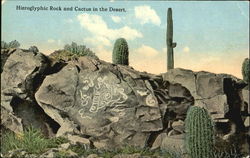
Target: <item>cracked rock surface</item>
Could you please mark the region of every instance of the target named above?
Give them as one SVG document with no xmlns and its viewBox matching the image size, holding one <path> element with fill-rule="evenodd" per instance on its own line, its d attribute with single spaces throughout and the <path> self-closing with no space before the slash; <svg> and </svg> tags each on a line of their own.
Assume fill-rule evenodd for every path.
<svg viewBox="0 0 250 158">
<path fill-rule="evenodd" d="M 35 53 L 19 49 L 17 49 L 7 57 L 1 75 L 1 125 L 17 133 L 22 131 L 24 127 L 31 125 L 43 129 L 45 134 L 49 136 L 66 136 L 69 134 L 88 140 L 90 146 L 97 148 L 106 148 L 119 147 L 125 145 L 132 145 L 142 147 L 164 148 L 169 142 L 178 138 L 176 145 L 182 148 L 183 138 L 185 134 L 184 127 L 184 122 L 187 110 L 191 106 L 198 106 L 205 107 L 210 113 L 215 122 L 231 122 L 236 124 L 236 131 L 242 131 L 245 129 L 243 113 L 248 114 L 249 104 L 246 100 L 249 90 L 243 89 L 246 85 L 239 79 L 233 76 L 225 74 L 217 74 L 206 72 L 194 72 L 190 70 L 180 69 L 174 69 L 164 74 L 156 75 L 137 71 L 129 66 L 116 65 L 103 61 L 89 57 L 82 57 L 69 61 L 63 61 L 57 62 L 52 65 L 51 59 L 41 53 Z"/>
</svg>

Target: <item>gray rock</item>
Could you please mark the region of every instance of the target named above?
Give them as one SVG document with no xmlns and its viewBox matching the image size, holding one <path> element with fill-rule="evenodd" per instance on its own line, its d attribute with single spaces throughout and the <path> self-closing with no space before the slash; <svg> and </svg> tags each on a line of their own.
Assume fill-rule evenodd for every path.
<svg viewBox="0 0 250 158">
<path fill-rule="evenodd" d="M 98 66 L 97 70 L 94 64 L 99 62 L 88 62 L 87 66 L 81 62 L 87 60 L 82 57 L 80 63 L 75 62 L 71 62 L 59 72 L 46 77 L 35 96 L 38 103 L 48 115 L 61 125 L 65 122 L 65 118 L 62 118 L 61 113 L 66 113 L 69 117 L 72 120 L 81 127 L 81 134 L 92 136 L 91 140 L 96 144 L 105 144 L 117 146 L 127 143 L 142 147 L 146 145 L 150 132 L 163 130 L 162 117 L 158 101 L 150 84 L 140 78 L 136 80 L 129 74 L 140 74 L 133 70 L 126 68 L 112 66 L 104 62 Z M 134 82 L 135 86 L 131 87 L 124 79 L 129 77 Z M 123 73 L 121 77 L 121 72 Z"/>
<path fill-rule="evenodd" d="M 38 82 L 34 79 L 40 79 L 37 77 L 43 76 L 47 67 L 48 67 L 48 59 L 42 54 L 41 53 L 35 54 L 32 52 L 25 52 L 19 49 L 18 49 L 10 55 L 6 61 L 6 62 L 3 68 L 3 71 L 1 75 L 1 85 L 2 83 L 1 90 L 3 95 L 16 96 L 23 99 L 27 99 L 27 97 L 30 97 L 37 87 L 36 82 Z"/>
<path fill-rule="evenodd" d="M 250 110 L 249 99 L 249 89 L 245 88 L 243 89 L 242 90 L 242 97 L 244 104 L 244 108 L 246 108 L 242 110 L 248 109 L 246 110 L 248 114 L 250 114 Z"/>
<path fill-rule="evenodd" d="M 174 152 L 178 153 L 185 154 L 184 138 L 186 136 L 183 134 L 180 135 L 168 136 L 167 136 L 164 138 L 163 139 L 161 147 L 161 149 L 165 151 Z"/>
<path fill-rule="evenodd" d="M 155 140 L 153 144 L 152 145 L 151 150 L 155 150 L 156 149 L 161 148 L 162 143 L 163 139 L 168 135 L 166 133 L 162 133 L 158 135 Z"/>
<path fill-rule="evenodd" d="M 249 129 L 250 125 L 250 116 L 246 117 L 246 118 L 244 122 L 245 127 L 248 127 Z"/>
<path fill-rule="evenodd" d="M 63 149 L 68 149 L 70 147 L 70 143 L 63 143 L 65 144 L 61 144 L 60 147 Z"/>
<path fill-rule="evenodd" d="M 55 157 L 57 152 L 59 152 L 59 149 L 55 148 L 52 148 L 50 149 L 44 153 L 39 156 L 39 158 L 54 158 Z"/>
<path fill-rule="evenodd" d="M 15 49 L 1 49 L 1 66 L 0 71 L 2 74 L 3 68 L 4 66 L 6 61 L 11 54 L 17 50 Z"/>
<path fill-rule="evenodd" d="M 2 125 L 6 128 L 11 130 L 12 131 L 16 133 L 20 133 L 23 132 L 23 126 L 20 118 L 16 117 L 13 113 L 14 112 L 9 112 L 9 111 L 2 107 L 1 108 L 1 125 Z"/>
<path fill-rule="evenodd" d="M 210 113 L 215 122 L 216 121 L 225 118 L 227 113 L 232 112 L 230 111 L 236 108 L 241 109 L 241 104 L 235 102 L 237 102 L 241 102 L 240 98 L 235 98 L 236 101 L 227 101 L 233 97 L 237 97 L 238 94 L 244 86 L 242 88 L 240 83 L 240 79 L 237 78 L 231 75 L 225 74 L 216 74 L 208 72 L 201 71 L 199 72 L 195 72 L 188 70 L 177 68 L 178 69 L 173 69 L 166 73 L 162 74 L 163 78 L 171 83 L 176 83 L 180 84 L 188 89 L 194 98 L 194 105 L 206 108 Z M 235 111 L 235 113 L 239 113 L 235 115 L 240 115 L 238 110 Z"/>
<path fill-rule="evenodd" d="M 35 95 L 36 100 L 43 110 L 54 120 L 61 126 L 57 132 L 57 136 L 67 133 L 74 131 L 79 126 L 81 135 L 86 135 L 90 136 L 89 140 L 93 142 L 94 146 L 98 148 L 105 148 L 116 147 L 128 144 L 143 147 L 147 145 L 150 136 L 152 132 L 163 130 L 164 118 L 167 108 L 168 110 L 183 118 L 189 106 L 193 105 L 192 97 L 188 91 L 179 84 L 163 83 L 161 78 L 149 74 L 137 72 L 129 67 L 123 66 L 115 66 L 105 62 L 86 57 L 82 57 L 77 60 L 71 61 L 57 73 L 46 76 L 41 86 Z M 70 124 L 64 125 L 67 119 L 73 122 Z M 178 100 L 171 99 L 178 98 Z"/>
<path fill-rule="evenodd" d="M 172 83 L 178 83 L 180 84 L 189 90 L 191 94 L 194 98 L 199 98 L 197 93 L 196 82 L 196 76 L 194 72 L 193 71 L 184 69 L 176 68 L 177 69 L 172 69 L 168 71 L 169 72 L 163 74 L 163 80 L 166 80 Z"/>
<path fill-rule="evenodd" d="M 26 106 L 28 102 L 35 105 L 35 102 L 31 103 L 34 97 L 34 93 L 38 85 L 38 81 L 44 76 L 45 71 L 48 66 L 48 61 L 46 57 L 40 53 L 36 54 L 18 49 L 11 51 L 11 52 L 7 59 L 3 67 L 3 71 L 1 74 L 1 109 L 4 109 L 3 111 L 1 110 L 1 115 L 9 114 L 3 120 L 2 124 L 7 128 L 13 130 L 14 132 L 18 132 L 22 131 L 21 122 L 25 124 L 29 121 L 29 123 L 34 122 L 32 125 L 36 124 L 35 126 L 42 123 L 41 122 L 37 123 L 37 122 L 32 115 L 34 114 L 34 106 Z M 24 113 L 30 113 L 28 115 Z"/>
<path fill-rule="evenodd" d="M 238 79 L 232 76 L 224 74 L 215 74 L 207 72 L 193 72 L 189 70 L 179 69 L 174 69 L 160 76 L 139 72 L 128 66 L 115 65 L 89 57 L 80 57 L 67 62 L 62 63 L 58 62 L 50 67 L 48 59 L 40 53 L 29 52 L 18 49 L 9 55 L 4 65 L 1 80 L 2 84 L 1 91 L 1 113 L 2 125 L 7 128 L 17 132 L 22 131 L 23 127 L 31 124 L 43 129 L 43 121 L 50 127 L 54 125 L 53 132 L 58 136 L 63 136 L 70 135 L 77 136 L 75 143 L 90 144 L 97 148 L 107 148 L 120 147 L 124 145 L 132 145 L 142 147 L 150 145 L 154 148 L 158 148 L 160 144 L 164 146 L 161 142 L 161 137 L 168 131 L 169 136 L 164 136 L 165 144 L 175 140 L 181 146 L 180 139 L 172 138 L 177 134 L 183 133 L 183 122 L 176 120 L 185 120 L 187 109 L 193 105 L 204 107 L 211 113 L 212 118 L 216 121 L 232 121 L 236 124 L 243 124 L 240 113 L 246 94 L 242 90 L 244 84 L 240 84 Z M 155 133 L 159 134 L 164 132 L 155 139 Z M 41 120 L 35 116 L 41 116 Z"/>
<path fill-rule="evenodd" d="M 204 72 L 202 71 L 197 73 L 196 81 L 197 95 L 204 99 L 205 98 L 210 98 L 215 97 L 215 96 L 224 94 L 223 87 L 224 87 L 223 80 L 224 79 L 223 77 L 219 77 L 215 74 L 207 72 Z"/>
<path fill-rule="evenodd" d="M 212 118 L 216 121 L 222 118 L 225 118 L 226 113 L 230 112 L 229 111 L 229 104 L 227 102 L 227 97 L 224 93 L 224 95 L 217 95 L 213 97 L 209 98 L 205 98 L 200 100 L 196 100 L 195 104 L 198 106 L 206 108 L 210 113 Z"/>
<path fill-rule="evenodd" d="M 172 128 L 176 131 L 181 132 L 179 133 L 184 133 L 185 129 L 184 121 L 180 120 L 176 121 L 175 120 L 172 124 Z"/>
<path fill-rule="evenodd" d="M 135 153 L 133 154 L 119 154 L 114 156 L 113 158 L 142 158 L 143 156 L 142 157 L 140 153 Z"/>
<path fill-rule="evenodd" d="M 57 156 L 59 154 L 57 153 L 63 152 L 66 157 L 73 158 L 78 157 L 78 155 L 76 153 L 69 149 L 65 150 L 67 149 L 60 147 L 62 148 L 52 148 L 47 151 L 39 156 L 39 158 L 53 158 Z M 38 157 L 37 155 L 36 157 Z"/>
<path fill-rule="evenodd" d="M 96 154 L 91 154 L 86 157 L 88 158 L 101 158 Z"/>
<path fill-rule="evenodd" d="M 77 145 L 75 144 L 79 144 L 85 147 L 86 151 L 88 149 L 90 149 L 91 145 L 91 143 L 88 139 L 80 137 L 81 136 L 76 135 L 72 135 L 68 134 L 67 137 L 67 138 L 70 142 L 70 144 Z"/>
</svg>

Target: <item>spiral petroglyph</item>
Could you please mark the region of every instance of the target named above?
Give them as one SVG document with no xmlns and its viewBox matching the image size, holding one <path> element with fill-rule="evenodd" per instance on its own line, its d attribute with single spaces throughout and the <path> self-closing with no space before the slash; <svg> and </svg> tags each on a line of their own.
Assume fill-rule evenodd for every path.
<svg viewBox="0 0 250 158">
<path fill-rule="evenodd" d="M 96 78 L 95 76 L 93 77 L 86 77 L 83 82 L 84 85 L 80 91 L 81 99 L 81 105 L 84 106 L 91 105 L 88 109 L 88 111 L 92 113 L 96 113 L 101 109 L 105 107 L 110 107 L 114 106 L 115 107 L 123 103 L 127 100 L 128 96 L 125 94 L 124 89 L 118 84 L 113 84 L 106 82 L 108 81 L 107 77 L 100 77 Z M 93 91 L 93 97 L 86 95 L 87 93 L 88 95 L 87 91 L 91 91 L 89 90 Z M 93 83 L 96 81 L 96 84 Z"/>
</svg>

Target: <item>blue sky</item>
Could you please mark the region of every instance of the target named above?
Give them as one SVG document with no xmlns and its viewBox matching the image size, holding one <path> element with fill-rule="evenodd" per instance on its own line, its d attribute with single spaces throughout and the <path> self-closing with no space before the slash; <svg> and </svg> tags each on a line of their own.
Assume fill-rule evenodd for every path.
<svg viewBox="0 0 250 158">
<path fill-rule="evenodd" d="M 173 11 L 174 29 L 174 41 L 177 42 L 177 46 L 174 50 L 175 62 L 175 67 L 179 67 L 198 71 L 203 70 L 218 73 L 229 73 L 241 78 L 241 64 L 244 58 L 248 57 L 249 49 L 249 2 L 245 1 L 216 2 L 210 1 L 201 2 L 195 1 L 191 2 L 185 1 L 170 2 L 164 1 L 66 1 L 16 1 L 6 0 L 2 5 L 2 40 L 8 42 L 15 39 L 20 42 L 22 48 L 27 48 L 32 45 L 38 46 L 39 50 L 47 55 L 55 50 L 63 48 L 64 44 L 71 43 L 73 40 L 79 44 L 84 44 L 95 52 L 102 59 L 111 62 L 113 45 L 116 39 L 120 37 L 125 37 L 129 45 L 130 55 L 130 65 L 138 70 L 150 72 L 155 74 L 166 72 L 166 18 L 167 8 L 171 7 Z M 37 7 L 42 6 L 59 6 L 63 9 L 65 7 L 94 8 L 98 8 L 102 7 L 125 8 L 126 12 L 74 11 L 19 11 L 15 9 L 17 5 L 29 7 L 33 6 Z"/>
</svg>

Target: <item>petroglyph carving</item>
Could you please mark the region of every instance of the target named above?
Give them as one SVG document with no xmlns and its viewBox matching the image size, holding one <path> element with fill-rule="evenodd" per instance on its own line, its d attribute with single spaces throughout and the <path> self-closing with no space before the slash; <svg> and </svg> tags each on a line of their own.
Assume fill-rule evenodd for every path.
<svg viewBox="0 0 250 158">
<path fill-rule="evenodd" d="M 146 90 L 147 91 L 143 91 L 137 90 L 137 93 L 142 96 L 143 96 L 147 95 L 148 91 Z"/>
<path fill-rule="evenodd" d="M 83 79 L 83 83 L 86 85 L 81 88 L 84 90 L 88 90 L 89 88 L 94 86 L 93 78 L 90 77 L 86 78 L 84 81 Z"/>
<path fill-rule="evenodd" d="M 89 102 L 91 98 L 89 97 L 91 96 L 88 96 L 82 93 L 82 91 L 80 91 L 80 95 L 82 100 L 81 101 L 81 105 L 84 106 L 88 105 Z"/>
<path fill-rule="evenodd" d="M 119 104 L 121 104 L 125 102 L 128 98 L 128 97 L 125 93 L 123 88 L 118 84 L 116 84 L 108 83 L 108 80 L 106 76 L 105 77 L 101 77 L 95 78 L 97 77 L 92 78 L 88 77 L 83 81 L 84 85 L 82 89 L 80 90 L 81 100 L 81 104 L 82 106 L 91 105 L 89 109 L 89 112 L 94 113 L 98 112 L 101 109 L 105 107 L 119 106 Z M 86 95 L 88 90 L 91 90 L 89 89 L 93 90 L 93 98 L 92 100 L 90 96 Z M 96 82 L 98 83 L 94 84 L 94 80 L 98 81 Z"/>
<path fill-rule="evenodd" d="M 92 119 L 90 116 L 84 115 L 84 109 L 80 109 L 78 112 L 80 116 L 80 117 L 86 119 L 87 118 L 88 119 Z"/>
<path fill-rule="evenodd" d="M 156 106 L 157 105 L 157 101 L 156 100 L 152 94 L 149 94 L 146 98 L 146 104 L 149 106 Z"/>
</svg>

